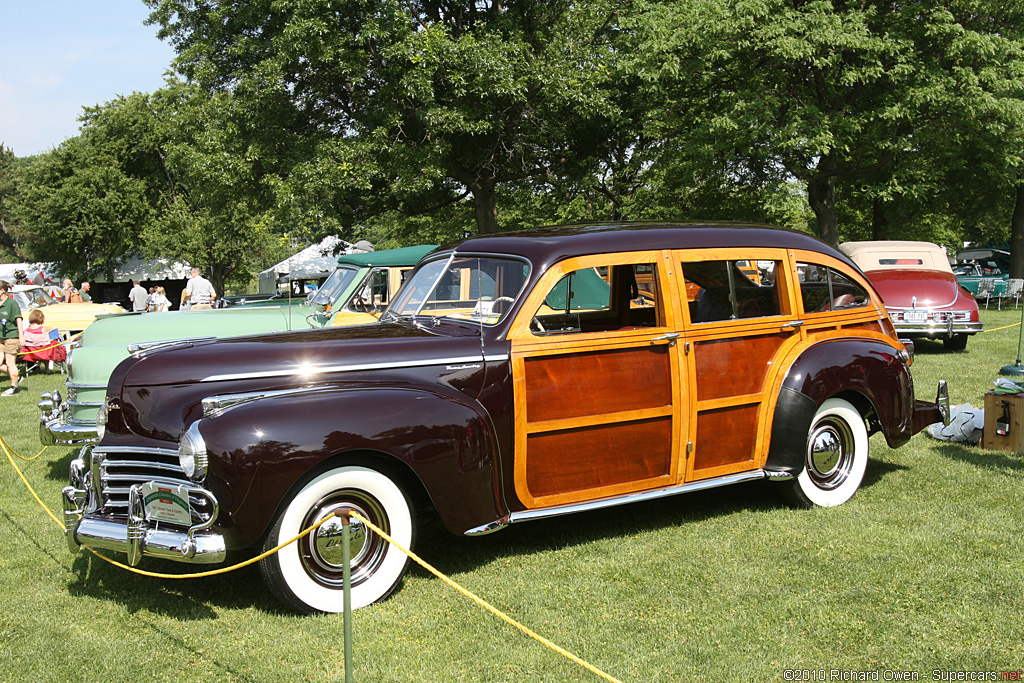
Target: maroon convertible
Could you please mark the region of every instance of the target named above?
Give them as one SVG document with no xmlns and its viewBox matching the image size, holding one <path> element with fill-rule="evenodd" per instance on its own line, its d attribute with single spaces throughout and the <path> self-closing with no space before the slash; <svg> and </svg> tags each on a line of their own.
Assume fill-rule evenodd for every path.
<svg viewBox="0 0 1024 683">
<path fill-rule="evenodd" d="M 193 563 L 223 563 L 229 550 L 271 548 L 342 508 L 356 509 L 406 546 L 414 545 L 417 513 L 432 508 L 453 534 L 491 533 L 513 523 L 761 479 L 773 480 L 785 496 L 799 505 L 838 506 L 856 493 L 866 470 L 870 433 L 879 432 L 895 448 L 927 424 L 943 419 L 944 384 L 937 403 L 915 402 L 908 355 L 872 285 L 842 253 L 804 234 L 761 226 L 650 224 L 576 226 L 471 238 L 425 257 L 377 324 L 176 345 L 136 352 L 114 370 L 100 414 L 101 441 L 74 460 L 64 498 L 68 543 L 125 553 L 132 566 L 148 555 Z M 339 610 L 342 576 L 338 517 L 309 537 L 262 561 L 262 572 L 271 590 L 288 606 L 302 612 Z M 363 606 L 387 597 L 403 577 L 407 557 L 361 526 L 352 545 L 353 605 Z"/>
</svg>

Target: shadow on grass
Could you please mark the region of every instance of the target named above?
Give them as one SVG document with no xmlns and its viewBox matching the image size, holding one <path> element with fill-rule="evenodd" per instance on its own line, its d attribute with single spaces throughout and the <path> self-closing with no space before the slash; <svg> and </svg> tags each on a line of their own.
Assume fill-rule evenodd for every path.
<svg viewBox="0 0 1024 683">
<path fill-rule="evenodd" d="M 962 444 L 942 442 L 936 448 L 943 456 L 985 469 L 999 469 L 1010 470 L 1020 473 L 1024 473 L 1024 455 L 1001 451 L 988 450 L 973 446 L 967 446 Z"/>
<path fill-rule="evenodd" d="M 504 557 L 526 556 L 620 537 L 624 540 L 651 532 L 737 515 L 800 515 L 805 511 L 789 509 L 776 489 L 779 483 L 749 482 L 679 496 L 512 525 L 500 533 L 472 538 L 451 535 L 436 516 L 428 517 L 418 529 L 417 554 L 444 574 L 468 573 Z M 225 574 L 197 579 L 167 579 L 137 575 L 111 565 L 83 550 L 71 568 L 76 577 L 68 586 L 72 594 L 119 601 L 131 612 L 149 611 L 183 621 L 217 619 L 217 610 L 254 608 L 267 613 L 289 614 L 263 584 L 258 567 L 253 565 Z M 145 558 L 138 568 L 160 573 L 179 574 L 206 571 L 206 567 Z M 870 460 L 862 488 L 870 488 L 891 472 L 907 469 L 904 465 Z M 432 576 L 416 563 L 410 563 L 410 574 L 423 577 Z M 403 590 L 400 583 L 391 600 Z M 233 563 L 247 558 L 235 557 Z"/>
<path fill-rule="evenodd" d="M 70 571 L 76 576 L 68 585 L 69 594 L 116 601 L 132 613 L 147 611 L 183 621 L 217 619 L 217 609 L 242 609 L 253 608 L 272 613 L 286 613 L 263 585 L 258 566 L 254 564 L 227 573 L 207 577 L 175 579 L 145 576 L 125 570 L 101 559 L 85 548 L 76 556 Z M 218 569 L 216 565 L 191 565 L 145 557 L 136 569 L 157 573 L 180 575 L 203 572 Z M 124 562 L 124 556 L 116 553 L 100 551 L 104 555 L 119 562 Z M 244 557 L 232 558 L 232 562 L 238 562 L 248 558 Z"/>
</svg>

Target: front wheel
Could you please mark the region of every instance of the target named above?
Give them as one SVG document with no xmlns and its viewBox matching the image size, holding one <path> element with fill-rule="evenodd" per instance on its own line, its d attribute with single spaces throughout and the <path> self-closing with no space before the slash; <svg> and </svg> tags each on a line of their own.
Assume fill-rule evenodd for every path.
<svg viewBox="0 0 1024 683">
<path fill-rule="evenodd" d="M 414 535 L 414 511 L 404 491 L 390 478 L 376 470 L 357 466 L 343 466 L 324 472 L 303 486 L 291 499 L 275 521 L 264 544 L 264 552 L 287 540 L 342 508 L 353 509 L 387 533 L 406 548 L 411 549 Z M 335 516 L 310 534 L 261 561 L 261 572 L 270 590 L 290 608 L 301 613 L 343 611 L 342 521 Z M 406 555 L 354 519 L 350 529 L 351 602 L 354 609 L 383 600 L 396 588 L 405 572 L 409 560 Z"/>
<path fill-rule="evenodd" d="M 798 476 L 782 485 L 787 487 L 785 491 L 790 502 L 803 507 L 830 507 L 839 505 L 849 500 L 859 488 L 865 474 L 869 449 L 867 429 L 863 418 L 854 406 L 842 399 L 829 399 L 822 404 L 817 411 L 808 434 L 805 450 L 804 467 Z"/>
</svg>

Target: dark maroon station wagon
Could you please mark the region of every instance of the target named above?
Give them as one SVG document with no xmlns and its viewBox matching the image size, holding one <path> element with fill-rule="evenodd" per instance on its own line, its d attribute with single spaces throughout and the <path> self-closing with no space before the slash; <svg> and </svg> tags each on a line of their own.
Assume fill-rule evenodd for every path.
<svg viewBox="0 0 1024 683">
<path fill-rule="evenodd" d="M 791 500 L 802 505 L 838 506 L 855 494 L 865 473 L 870 433 L 881 431 L 889 446 L 899 446 L 926 425 L 943 419 L 944 385 L 935 404 L 915 400 L 907 347 L 898 340 L 881 300 L 858 268 L 842 253 L 804 234 L 756 225 L 686 224 L 576 226 L 477 237 L 437 250 L 421 261 L 379 322 L 355 327 L 196 342 L 136 352 L 114 370 L 99 419 L 102 439 L 74 459 L 64 501 L 68 543 L 125 553 L 132 566 L 148 555 L 199 564 L 224 562 L 230 550 L 272 548 L 342 508 L 356 509 L 407 547 L 414 544 L 417 510 L 433 508 L 451 533 L 488 534 L 513 523 L 768 478 Z M 261 561 L 269 588 L 291 608 L 304 612 L 339 610 L 341 584 L 340 519 L 334 517 L 312 535 Z M 352 547 L 353 605 L 362 606 L 383 599 L 397 586 L 407 566 L 406 556 L 360 526 Z"/>
</svg>

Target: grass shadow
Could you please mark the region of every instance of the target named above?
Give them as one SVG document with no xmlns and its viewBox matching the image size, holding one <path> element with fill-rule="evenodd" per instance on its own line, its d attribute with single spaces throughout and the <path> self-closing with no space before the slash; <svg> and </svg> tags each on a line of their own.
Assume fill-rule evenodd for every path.
<svg viewBox="0 0 1024 683">
<path fill-rule="evenodd" d="M 979 447 L 949 442 L 943 442 L 937 445 L 937 450 L 945 457 L 986 469 L 997 469 L 1008 470 L 1024 474 L 1024 455 L 1003 451 L 987 450 Z"/>
</svg>

